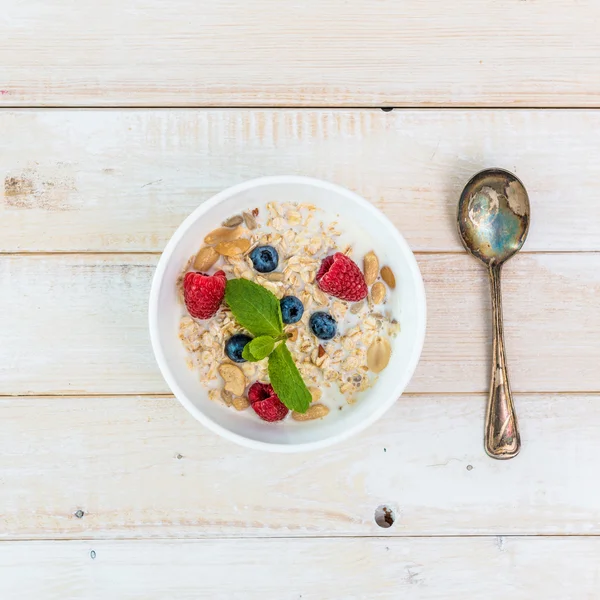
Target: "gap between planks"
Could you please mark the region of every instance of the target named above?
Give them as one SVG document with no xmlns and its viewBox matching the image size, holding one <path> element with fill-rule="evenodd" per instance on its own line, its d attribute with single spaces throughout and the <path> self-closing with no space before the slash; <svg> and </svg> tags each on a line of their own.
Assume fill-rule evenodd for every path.
<svg viewBox="0 0 600 600">
<path fill-rule="evenodd" d="M 148 398 L 177 399 L 173 394 L 156 392 L 146 392 L 134 393 L 130 392 L 120 393 L 32 393 L 23 394 L 15 393 L 0 393 L 0 399 L 36 398 L 41 400 L 55 398 L 142 398 Z M 578 396 L 582 397 L 595 396 L 600 396 L 600 390 L 596 391 L 541 391 L 520 391 L 512 394 L 515 399 L 521 396 Z M 405 392 L 401 394 L 401 398 L 422 397 L 475 397 L 480 398 L 486 395 L 486 392 L 474 392 L 470 391 L 466 392 L 453 391 L 449 392 L 435 392 Z"/>
<path fill-rule="evenodd" d="M 117 110 L 121 111 L 134 110 L 141 111 L 168 110 L 172 111 L 181 110 L 212 110 L 216 111 L 231 110 L 275 110 L 284 111 L 288 110 L 299 111 L 326 110 L 333 111 L 356 110 L 380 110 L 384 112 L 403 111 L 459 111 L 463 110 L 476 111 L 496 110 L 503 111 L 523 111 L 527 110 L 542 111 L 595 111 L 600 110 L 600 104 L 589 106 L 576 106 L 572 105 L 558 106 L 543 105 L 539 106 L 532 106 L 480 105 L 463 105 L 459 106 L 441 105 L 424 106 L 420 105 L 406 105 L 389 107 L 377 105 L 348 106 L 344 105 L 302 105 L 298 106 L 286 105 L 236 105 L 232 106 L 211 104 L 212 105 L 122 105 L 99 106 L 89 105 L 66 105 L 62 104 L 50 105 L 0 105 L 0 111 L 45 111 L 62 110 L 85 111 L 110 111 Z"/>
<path fill-rule="evenodd" d="M 45 256 L 75 256 L 79 255 L 90 256 L 115 256 L 122 255 L 145 256 L 161 256 L 164 251 L 139 251 L 131 250 L 99 251 L 95 250 L 89 251 L 82 250 L 70 251 L 4 251 L 0 250 L 0 256 L 20 257 Z M 525 254 L 530 255 L 558 255 L 581 254 L 600 254 L 600 250 L 533 250 L 529 251 L 524 249 L 518 252 L 521 255 Z M 448 256 L 465 255 L 467 251 L 453 250 L 413 250 L 412 253 L 416 256 Z"/>
<path fill-rule="evenodd" d="M 304 535 L 300 537 L 295 537 L 275 534 L 262 536 L 229 535 L 231 534 L 190 537 L 105 537 L 81 536 L 74 538 L 54 538 L 50 537 L 38 538 L 17 537 L 13 538 L 7 537 L 0 538 L 0 544 L 29 543 L 59 543 L 94 542 L 98 543 L 117 542 L 127 543 L 132 542 L 200 542 L 245 540 L 256 541 L 277 539 L 283 541 L 297 542 L 303 540 L 338 540 L 342 539 L 362 541 L 369 540 L 375 541 L 418 540 L 454 539 L 509 538 L 526 538 L 530 539 L 541 538 L 600 538 L 600 534 L 570 533 L 565 534 L 557 533 L 494 533 L 496 534 L 483 533 L 479 534 L 447 534 L 399 535 L 346 535 L 342 534 L 326 535 Z"/>
</svg>

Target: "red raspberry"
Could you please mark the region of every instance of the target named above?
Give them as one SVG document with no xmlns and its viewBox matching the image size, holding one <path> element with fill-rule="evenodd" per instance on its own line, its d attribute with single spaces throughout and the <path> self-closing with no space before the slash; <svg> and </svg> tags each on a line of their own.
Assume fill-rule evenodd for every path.
<svg viewBox="0 0 600 600">
<path fill-rule="evenodd" d="M 273 422 L 281 420 L 287 415 L 289 411 L 276 395 L 271 384 L 257 382 L 252 385 L 248 391 L 248 397 L 252 407 L 261 419 L 269 422 Z"/>
<path fill-rule="evenodd" d="M 218 310 L 224 297 L 226 282 L 226 274 L 221 270 L 210 276 L 203 273 L 189 272 L 185 275 L 183 286 L 185 303 L 191 316 L 200 319 L 207 319 L 212 317 Z"/>
<path fill-rule="evenodd" d="M 271 396 L 274 396 L 275 394 L 274 390 L 271 384 L 268 384 L 259 382 L 255 382 L 248 390 L 248 399 L 252 405 L 254 402 L 265 400 Z"/>
<path fill-rule="evenodd" d="M 348 257 L 341 253 L 337 253 L 324 259 L 318 272 L 316 278 L 318 284 L 321 290 L 328 294 L 346 301 L 355 302 L 362 300 L 367 297 L 368 291 L 363 274 L 359 267 Z"/>
</svg>

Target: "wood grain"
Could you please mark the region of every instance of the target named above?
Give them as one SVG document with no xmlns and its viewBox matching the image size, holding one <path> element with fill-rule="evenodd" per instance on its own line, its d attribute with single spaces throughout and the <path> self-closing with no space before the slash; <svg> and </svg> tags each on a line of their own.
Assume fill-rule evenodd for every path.
<svg viewBox="0 0 600 600">
<path fill-rule="evenodd" d="M 0 394 L 66 394 L 70 395 L 160 393 L 169 392 L 159 373 L 150 348 L 147 324 L 147 307 L 150 283 L 157 257 L 145 255 L 88 255 L 0 256 L 0 329 L 4 338 L 0 350 Z M 594 392 L 600 390 L 600 375 L 597 367 L 600 318 L 596 300 L 600 291 L 600 253 L 538 254 L 516 256 L 504 269 L 504 302 L 507 350 L 513 390 L 517 392 Z M 488 389 L 491 339 L 489 291 L 486 270 L 468 255 L 430 255 L 418 256 L 425 283 L 428 302 L 428 329 L 421 361 L 408 390 L 412 392 L 484 392 Z"/>
<path fill-rule="evenodd" d="M 600 447 L 596 426 L 600 417 L 600 396 L 517 395 L 516 400 L 524 443 L 521 454 L 514 461 L 498 462 L 486 457 L 483 448 L 484 396 L 403 396 L 385 417 L 355 438 L 325 451 L 294 455 L 269 454 L 239 447 L 203 429 L 174 398 L 126 397 L 78 398 L 0 398 L 2 471 L 0 475 L 1 539 L 64 539 L 250 537 L 362 536 L 549 534 L 600 535 L 599 487 L 596 462 Z M 394 526 L 384 529 L 375 524 L 374 513 L 383 504 L 395 513 Z"/>
<path fill-rule="evenodd" d="M 599 183 L 596 165 L 600 163 L 600 111 L 465 111 L 295 110 L 165 110 L 15 111 L 0 111 L 0 127 L 4 142 L 0 147 L 0 252 L 76 252 L 161 251 L 176 228 L 198 204 L 232 184 L 262 175 L 299 174 L 330 180 L 357 191 L 383 209 L 416 251 L 463 251 L 454 225 L 458 198 L 466 182 L 477 170 L 499 165 L 517 173 L 528 187 L 532 205 L 532 227 L 524 251 L 600 250 L 600 203 L 596 201 Z"/>
<path fill-rule="evenodd" d="M 592 600 L 596 595 L 600 579 L 597 557 L 600 547 L 599 539 L 529 538 L 486 537 L 482 538 L 407 539 L 401 540 L 371 539 L 241 540 L 161 541 L 133 542 L 129 541 L 37 543 L 27 542 L 0 545 L 0 593 L 3 598 L 66 600 L 107 598 L 157 600 L 168 598 L 186 599 L 209 598 L 217 600 L 261 600 L 266 597 L 287 600 L 357 600 L 362 599 L 455 600 L 470 598 L 529 600 L 533 598 Z M 567 578 L 565 574 L 565 556 L 569 556 Z"/>
<path fill-rule="evenodd" d="M 384 0 L 377 3 L 308 0 L 300 4 L 261 0 L 249 4 L 236 0 L 214 2 L 143 0 L 99 5 L 89 0 L 75 4 L 66 0 L 5 1 L 0 52 L 1 103 L 13 106 L 477 106 L 600 106 L 600 45 L 596 31 L 600 8 L 596 0 L 528 2 L 517 1 L 469 0 L 458 3 Z"/>
</svg>

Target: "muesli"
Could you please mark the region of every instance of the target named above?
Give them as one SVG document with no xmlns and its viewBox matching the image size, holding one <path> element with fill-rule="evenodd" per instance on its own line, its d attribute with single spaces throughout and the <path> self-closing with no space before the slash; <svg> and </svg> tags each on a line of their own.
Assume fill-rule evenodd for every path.
<svg viewBox="0 0 600 600">
<path fill-rule="evenodd" d="M 311 204 L 274 203 L 231 217 L 207 235 L 202 246 L 185 266 L 177 283 L 184 311 L 179 328 L 179 336 L 188 354 L 188 365 L 197 372 L 211 399 L 240 411 L 250 408 L 263 420 L 273 422 L 289 418 L 301 422 L 323 418 L 356 402 L 388 364 L 392 350 L 391 340 L 400 332 L 400 325 L 390 309 L 392 295 L 397 293 L 394 273 L 390 267 L 381 264 L 375 251 L 370 250 L 360 255 L 341 230 L 339 222 Z"/>
</svg>

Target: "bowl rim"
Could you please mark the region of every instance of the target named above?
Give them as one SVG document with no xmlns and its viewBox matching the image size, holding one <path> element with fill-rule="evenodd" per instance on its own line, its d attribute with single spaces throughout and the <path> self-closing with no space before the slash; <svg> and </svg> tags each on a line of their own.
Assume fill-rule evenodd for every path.
<svg viewBox="0 0 600 600">
<path fill-rule="evenodd" d="M 150 292 L 148 315 L 151 344 L 160 372 L 176 398 L 196 419 L 213 432 L 229 440 L 246 447 L 274 452 L 289 453 L 321 449 L 342 441 L 364 430 L 380 418 L 401 396 L 414 373 L 420 358 L 425 338 L 427 315 L 426 296 L 422 276 L 415 257 L 406 240 L 385 214 L 374 205 L 356 193 L 342 186 L 312 177 L 279 175 L 255 178 L 226 188 L 198 206 L 178 227 L 164 248 L 154 272 Z M 158 298 L 166 268 L 175 249 L 192 225 L 201 217 L 222 201 L 241 192 L 257 187 L 282 184 L 295 184 L 310 185 L 343 195 L 367 211 L 382 219 L 394 240 L 405 256 L 414 282 L 417 299 L 417 338 L 412 350 L 410 359 L 386 401 L 382 403 L 364 419 L 353 426 L 344 429 L 333 435 L 317 441 L 298 443 L 271 443 L 249 438 L 233 432 L 214 421 L 189 400 L 178 384 L 168 366 L 165 354 L 159 342 L 158 325 Z"/>
</svg>

